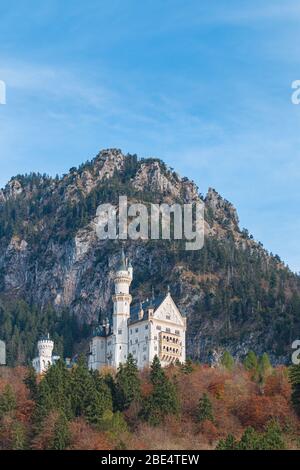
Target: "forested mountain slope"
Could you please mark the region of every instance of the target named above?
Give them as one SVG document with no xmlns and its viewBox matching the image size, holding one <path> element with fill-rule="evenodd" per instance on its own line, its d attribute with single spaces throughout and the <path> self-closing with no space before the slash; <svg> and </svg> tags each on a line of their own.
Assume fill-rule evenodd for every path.
<svg viewBox="0 0 300 470">
<path fill-rule="evenodd" d="M 99 241 L 95 231 L 95 218 L 98 205 L 105 202 L 117 204 L 119 195 L 127 195 L 129 202 L 190 202 L 202 199 L 205 203 L 205 241 L 203 250 L 185 251 L 183 241 L 126 241 L 125 249 L 134 266 L 133 297 L 137 300 L 151 295 L 152 285 L 157 295 L 165 291 L 170 284 L 173 297 L 188 319 L 187 352 L 190 357 L 204 361 L 218 357 L 219 351 L 226 348 L 239 358 L 251 348 L 260 354 L 267 351 L 274 362 L 289 361 L 292 341 L 300 336 L 300 278 L 283 265 L 278 256 L 272 256 L 244 230 L 240 229 L 236 209 L 211 188 L 205 197 L 201 195 L 194 183 L 180 176 L 158 159 L 138 159 L 136 155 L 123 155 L 119 149 L 103 150 L 91 161 L 70 170 L 68 174 L 54 178 L 37 174 L 13 177 L 0 194 L 0 337 L 7 342 L 9 363 L 26 362 L 33 354 L 36 341 L 40 334 L 50 331 L 57 345 L 58 352 L 69 355 L 84 346 L 91 332 L 91 325 L 100 318 L 111 315 L 112 271 L 118 260 L 121 244 L 117 241 Z"/>
</svg>

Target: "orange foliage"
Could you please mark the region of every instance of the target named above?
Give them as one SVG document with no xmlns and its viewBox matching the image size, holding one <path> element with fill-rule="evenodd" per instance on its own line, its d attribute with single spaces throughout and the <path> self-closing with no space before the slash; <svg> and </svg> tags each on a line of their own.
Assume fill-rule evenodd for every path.
<svg viewBox="0 0 300 470">
<path fill-rule="evenodd" d="M 272 418 L 277 418 L 283 425 L 289 412 L 289 405 L 284 397 L 277 395 L 272 397 L 262 396 L 253 396 L 241 404 L 240 408 L 236 410 L 239 419 L 244 427 L 251 426 L 257 429 L 263 429 L 267 422 Z"/>
<path fill-rule="evenodd" d="M 113 444 L 109 440 L 106 434 L 102 432 L 97 431 L 87 424 L 85 420 L 81 418 L 78 418 L 70 423 L 71 443 L 68 449 L 77 450 L 110 450 L 113 448 Z"/>
<path fill-rule="evenodd" d="M 265 395 L 270 396 L 279 395 L 283 396 L 287 401 L 291 394 L 291 385 L 289 382 L 287 375 L 282 367 L 280 367 L 271 375 L 267 377 L 266 382 L 264 387 L 264 391 Z"/>
<path fill-rule="evenodd" d="M 217 427 L 210 421 L 209 420 L 205 420 L 201 425 L 201 431 L 203 435 L 207 438 L 210 443 L 214 442 L 217 438 L 218 438 L 219 434 Z"/>
<path fill-rule="evenodd" d="M 176 384 L 180 401 L 180 413 L 178 417 L 166 417 L 164 425 L 153 427 L 142 421 L 140 415 L 140 405 L 134 403 L 123 413 L 130 432 L 122 434 L 122 444 L 128 449 L 178 450 L 183 449 L 215 449 L 216 442 L 230 433 L 239 439 L 248 425 L 260 431 L 271 418 L 277 418 L 284 428 L 286 424 L 295 431 L 295 435 L 300 434 L 299 421 L 293 411 L 290 403 L 291 391 L 285 367 L 278 367 L 266 378 L 263 389 L 241 366 L 236 366 L 231 373 L 223 368 L 213 368 L 203 365 L 194 364 L 192 373 L 185 374 L 180 367 L 168 367 L 165 374 Z M 51 413 L 46 420 L 40 433 L 33 438 L 31 418 L 34 404 L 29 398 L 29 392 L 23 382 L 26 372 L 26 368 L 18 367 L 13 369 L 7 368 L 0 368 L 0 394 L 8 383 L 15 393 L 17 404 L 16 410 L 5 415 L 0 422 L 0 448 L 12 448 L 16 424 L 21 424 L 28 439 L 28 446 L 34 449 L 47 449 L 51 445 L 58 416 L 57 413 Z M 113 449 L 120 444 L 110 434 L 98 430 L 87 423 L 83 418 L 69 422 L 71 438 L 69 449 L 108 450 Z M 204 392 L 209 395 L 215 422 L 207 421 L 198 424 L 196 417 L 198 403 Z M 152 391 L 152 386 L 149 379 L 149 369 L 145 369 L 140 372 L 142 395 L 142 400 L 147 400 Z"/>
</svg>

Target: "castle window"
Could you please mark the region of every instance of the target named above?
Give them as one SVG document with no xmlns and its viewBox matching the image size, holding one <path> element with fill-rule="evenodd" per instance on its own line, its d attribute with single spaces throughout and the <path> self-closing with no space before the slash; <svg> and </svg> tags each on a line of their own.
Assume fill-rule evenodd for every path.
<svg viewBox="0 0 300 470">
<path fill-rule="evenodd" d="M 180 331 L 179 330 L 175 330 L 175 333 L 176 335 L 180 335 Z"/>
<path fill-rule="evenodd" d="M 161 330 L 161 326 L 157 325 L 159 326 L 156 326 L 157 331 L 158 330 Z"/>
<path fill-rule="evenodd" d="M 148 324 L 146 324 L 145 327 L 146 331 L 148 328 Z"/>
<path fill-rule="evenodd" d="M 138 343 L 138 339 L 136 337 L 135 342 L 136 343 Z"/>
<path fill-rule="evenodd" d="M 158 338 L 156 334 L 154 337 L 154 340 L 157 340 Z"/>
<path fill-rule="evenodd" d="M 132 340 L 130 340 L 130 345 L 132 345 Z"/>
<path fill-rule="evenodd" d="M 130 334 L 132 334 L 132 329 L 130 329 Z"/>
<path fill-rule="evenodd" d="M 138 333 L 138 328 L 137 329 L 136 327 L 135 332 Z"/>
<path fill-rule="evenodd" d="M 121 351 L 122 347 L 122 346 L 120 346 L 119 348 Z"/>
<path fill-rule="evenodd" d="M 170 330 L 170 328 L 166 328 L 166 332 L 168 333 L 172 332 Z"/>
<path fill-rule="evenodd" d="M 166 319 L 169 320 L 171 319 L 170 315 L 166 315 Z"/>
<path fill-rule="evenodd" d="M 146 361 L 146 355 L 144 355 L 143 358 L 144 361 Z"/>
<path fill-rule="evenodd" d="M 154 350 L 157 351 L 157 346 L 156 347 L 155 345 Z"/>
<path fill-rule="evenodd" d="M 118 329 L 118 334 L 121 335 L 122 335 L 122 329 Z"/>
<path fill-rule="evenodd" d="M 145 340 L 147 343 L 148 339 L 148 336 L 145 336 Z"/>
</svg>

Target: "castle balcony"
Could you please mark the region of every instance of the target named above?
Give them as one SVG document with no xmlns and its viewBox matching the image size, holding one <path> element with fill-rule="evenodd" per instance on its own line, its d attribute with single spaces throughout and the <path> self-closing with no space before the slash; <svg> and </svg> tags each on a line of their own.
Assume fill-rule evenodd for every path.
<svg viewBox="0 0 300 470">
<path fill-rule="evenodd" d="M 181 358 L 182 350 L 182 343 L 178 335 L 161 331 L 159 335 L 159 355 L 161 360 L 169 362 L 175 362 L 176 360 Z"/>
</svg>

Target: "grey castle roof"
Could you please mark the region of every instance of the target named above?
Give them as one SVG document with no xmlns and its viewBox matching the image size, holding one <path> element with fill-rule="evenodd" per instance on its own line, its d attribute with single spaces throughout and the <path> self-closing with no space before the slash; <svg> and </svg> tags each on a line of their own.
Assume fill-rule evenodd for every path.
<svg viewBox="0 0 300 470">
<path fill-rule="evenodd" d="M 152 307 L 155 311 L 166 298 L 166 295 L 161 295 L 154 298 L 148 299 L 141 303 L 132 306 L 130 310 L 130 315 L 129 324 L 138 323 L 136 322 L 144 321 L 149 319 L 148 309 Z M 104 325 L 99 325 L 94 329 L 93 336 L 107 337 L 112 334 L 112 328 L 110 324 L 108 332 L 107 334 Z M 139 319 L 139 313 L 142 305 L 144 313 L 143 318 Z"/>
<path fill-rule="evenodd" d="M 148 310 L 149 308 L 153 308 L 155 310 L 159 307 L 166 297 L 166 295 L 161 295 L 154 298 L 148 299 L 145 301 L 139 304 L 137 304 L 131 307 L 130 312 L 130 323 L 134 323 L 138 321 L 148 320 L 149 316 L 148 314 Z M 142 319 L 139 319 L 139 314 L 141 307 L 142 307 L 144 311 L 144 315 Z"/>
<path fill-rule="evenodd" d="M 126 261 L 124 250 L 122 247 L 121 256 L 118 266 L 117 265 L 117 269 L 118 271 L 122 271 L 127 270 Z"/>
</svg>

